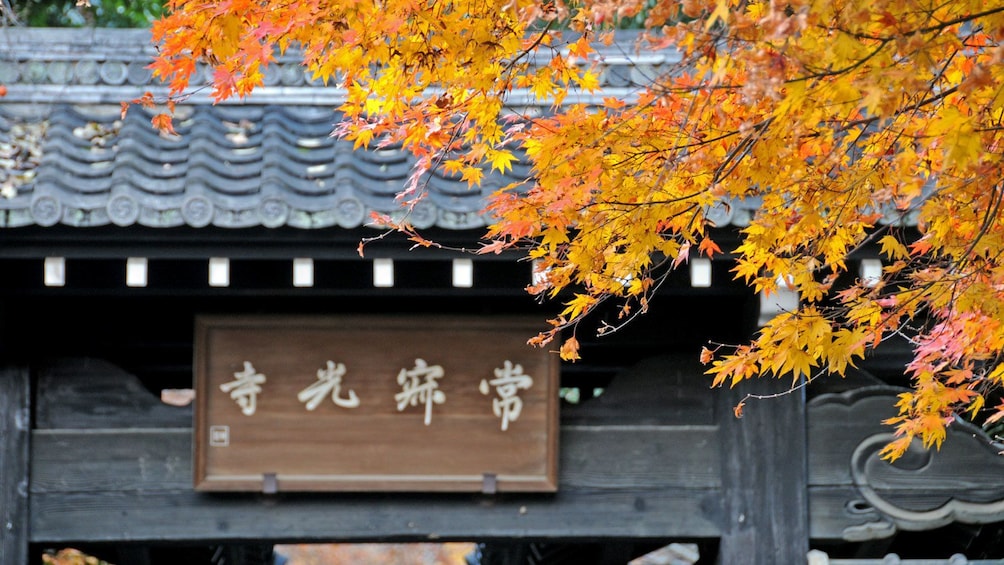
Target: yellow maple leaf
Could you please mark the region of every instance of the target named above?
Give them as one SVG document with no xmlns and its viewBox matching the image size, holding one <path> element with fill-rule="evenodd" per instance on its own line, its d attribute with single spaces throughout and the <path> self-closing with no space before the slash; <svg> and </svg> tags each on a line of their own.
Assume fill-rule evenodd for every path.
<svg viewBox="0 0 1004 565">
<path fill-rule="evenodd" d="M 885 3 L 879 8 L 861 0 L 803 3 L 795 11 L 767 1 L 693 0 L 650 5 L 643 21 L 648 41 L 620 51 L 633 69 L 623 90 L 609 90 L 599 102 L 600 69 L 579 66 L 592 52 L 591 37 L 611 38 L 612 22 L 637 10 L 637 2 L 561 4 L 541 0 L 428 2 L 393 0 L 377 3 L 318 0 L 310 2 L 183 0 L 152 27 L 161 51 L 150 67 L 176 97 L 184 92 L 197 62 L 210 64 L 216 101 L 252 93 L 262 85 L 262 65 L 290 45 L 299 45 L 303 66 L 321 80 L 337 79 L 345 95 L 337 131 L 360 149 L 374 142 L 412 152 L 421 174 L 436 167 L 477 186 L 488 172 L 511 174 L 519 154 L 533 170 L 519 188 L 493 195 L 489 251 L 517 242 L 528 245 L 527 255 L 547 266 L 546 282 L 530 285 L 531 292 L 552 297 L 573 295 L 550 337 L 609 298 L 628 302 L 619 311 L 644 312 L 661 268 L 683 265 L 691 245 L 717 260 L 731 260 L 734 276 L 757 292 L 795 291 L 801 301 L 793 311 L 764 327 L 757 338 L 714 360 L 702 353 L 715 386 L 759 376 L 809 377 L 817 369 L 839 374 L 892 333 L 914 327 L 918 349 L 907 373 L 914 387 L 892 422 L 900 436 L 882 454 L 900 456 L 915 437 L 928 446 L 939 446 L 951 411 L 980 411 L 980 391 L 1004 382 L 1004 369 L 976 370 L 1004 354 L 1004 276 L 1004 208 L 1000 204 L 1000 179 L 1004 177 L 1004 98 L 1000 38 L 985 30 L 1001 29 L 999 14 L 956 1 L 919 11 L 910 3 Z M 893 262 L 882 269 L 886 285 L 854 286 L 849 258 L 855 253 L 880 254 Z M 558 351 L 564 359 L 579 358 L 574 336 Z M 156 127 L 172 132 L 168 111 L 153 118 Z M 738 239 L 727 259 L 715 243 Z M 579 89 L 583 104 L 564 104 L 570 91 Z M 903 216 L 891 219 L 877 212 L 891 206 Z M 603 72 L 618 70 L 612 57 Z M 156 106 L 151 95 L 136 102 Z"/>
</svg>

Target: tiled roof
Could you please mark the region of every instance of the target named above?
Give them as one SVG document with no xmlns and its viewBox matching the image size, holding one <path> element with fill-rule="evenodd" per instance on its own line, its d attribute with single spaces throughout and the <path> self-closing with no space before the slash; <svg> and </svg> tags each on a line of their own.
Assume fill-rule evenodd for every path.
<svg viewBox="0 0 1004 565">
<path fill-rule="evenodd" d="M 374 211 L 399 216 L 404 212 L 394 196 L 404 185 L 414 160 L 398 149 L 353 151 L 351 143 L 330 137 L 344 91 L 310 80 L 292 54 L 268 67 L 264 85 L 247 100 L 212 105 L 207 89 L 194 90 L 179 109 L 178 137 L 165 137 L 152 130 L 147 112 L 135 107 L 120 121 L 120 102 L 134 99 L 146 91 L 164 95 L 166 88 L 153 82 L 147 66 L 155 53 L 147 31 L 102 29 L 6 29 L 0 43 L 0 82 L 8 91 L 0 101 L 0 188 L 14 176 L 20 177 L 16 193 L 8 188 L 0 199 L 0 227 L 68 225 L 73 226 L 128 225 L 244 228 L 254 226 L 312 228 L 361 226 Z M 529 177 L 530 167 L 523 161 L 506 174 L 488 174 L 482 186 L 471 190 L 460 179 L 434 175 L 428 182 L 429 196 L 409 211 L 409 221 L 418 228 L 468 229 L 485 225 L 481 210 L 486 196 L 499 187 Z M 569 95 L 567 102 L 597 103 L 610 95 L 631 102 L 639 89 L 673 62 L 670 53 L 633 54 L 634 36 L 624 34 L 613 45 L 598 47 L 601 88 L 597 93 Z M 717 226 L 746 225 L 757 202 L 734 202 L 709 211 L 709 217 Z M 510 106 L 533 112 L 531 97 L 517 90 L 509 99 Z M 19 152 L 29 166 L 21 171 L 11 165 L 11 156 Z M 208 71 L 200 66 L 191 84 L 204 82 Z"/>
<path fill-rule="evenodd" d="M 329 137 L 344 91 L 311 81 L 291 54 L 268 68 L 264 86 L 247 101 L 212 105 L 206 90 L 195 91 L 185 103 L 175 124 L 180 137 L 163 137 L 150 128 L 149 114 L 136 107 L 121 121 L 119 103 L 149 91 L 164 93 L 145 68 L 155 53 L 147 32 L 136 30 L 100 30 L 8 29 L 0 45 L 0 81 L 8 90 L 0 102 L 0 152 L 35 151 L 34 168 L 10 198 L 0 198 L 0 226 L 51 225 L 90 226 L 109 225 L 248 227 L 252 226 L 314 228 L 337 226 L 352 228 L 367 222 L 370 212 L 403 214 L 395 196 L 407 179 L 413 160 L 400 149 L 353 151 L 351 143 Z M 486 195 L 499 187 L 529 176 L 529 166 L 519 163 L 508 175 L 488 174 L 482 187 L 469 189 L 466 182 L 434 174 L 428 183 L 429 195 L 410 211 L 409 220 L 415 227 L 473 228 L 485 225 L 480 212 Z M 614 47 L 606 53 L 603 96 L 631 97 L 635 86 L 667 60 L 659 55 L 628 59 Z M 0 182 L 27 171 L 13 170 L 8 160 L 7 171 L 0 171 Z M 192 84 L 205 82 L 206 70 L 200 67 Z M 519 105 L 531 98 L 516 93 L 510 102 Z"/>
<path fill-rule="evenodd" d="M 7 104 L 0 107 L 0 137 L 9 136 L 16 124 L 44 120 L 47 125 L 41 139 L 41 159 L 32 182 L 19 187 L 14 198 L 0 200 L 4 226 L 67 224 L 75 226 L 117 225 L 250 227 L 255 225 L 311 228 L 337 226 L 354 229 L 368 220 L 368 211 L 401 213 L 395 197 L 408 175 L 412 160 L 402 150 L 352 151 L 352 143 L 329 136 L 335 116 L 329 107 L 266 105 L 217 106 L 199 105 L 184 108 L 176 125 L 179 137 L 163 137 L 150 127 L 148 114 L 134 109 L 120 122 L 118 108 L 102 105 L 47 104 L 42 115 L 33 104 Z M 465 183 L 435 175 L 428 181 L 429 195 L 412 209 L 408 219 L 417 227 L 471 228 L 484 225 L 479 213 L 485 194 L 529 172 L 521 165 L 505 176 L 495 174 L 481 188 L 470 190 Z"/>
</svg>

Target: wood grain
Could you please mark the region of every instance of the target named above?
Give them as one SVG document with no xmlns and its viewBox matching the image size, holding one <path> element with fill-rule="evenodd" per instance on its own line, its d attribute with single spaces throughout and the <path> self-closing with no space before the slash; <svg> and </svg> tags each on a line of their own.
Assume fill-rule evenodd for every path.
<svg viewBox="0 0 1004 565">
<path fill-rule="evenodd" d="M 28 372 L 25 368 L 8 366 L 0 369 L 0 565 L 21 565 L 28 562 L 29 516 L 28 512 L 30 421 L 30 381 Z"/>
<path fill-rule="evenodd" d="M 713 514 L 719 490 L 717 450 L 708 449 L 716 434 L 713 428 L 679 429 L 646 429 L 636 433 L 620 428 L 576 426 L 562 430 L 561 491 L 555 494 L 502 494 L 326 493 L 262 495 L 193 492 L 191 488 L 191 438 L 184 430 L 114 429 L 84 433 L 74 430 L 37 430 L 33 436 L 31 534 L 34 541 L 236 540 L 258 538 L 280 541 L 471 539 L 522 537 L 664 537 L 668 534 L 711 538 L 718 533 Z"/>
<path fill-rule="evenodd" d="M 483 491 L 487 474 L 495 477 L 497 491 L 552 491 L 556 490 L 558 373 L 555 355 L 525 345 L 536 320 L 519 318 L 349 316 L 307 317 L 271 316 L 267 317 L 200 317 L 196 326 L 195 487 L 200 490 L 262 490 L 263 475 L 275 474 L 281 491 Z M 493 412 L 494 389 L 479 390 L 482 381 L 491 381 L 506 361 L 518 366 L 533 379 L 531 387 L 517 391 L 522 411 L 502 429 L 500 417 Z M 402 391 L 398 372 L 415 367 L 420 361 L 440 367 L 445 374 L 436 382 L 443 403 L 400 407 L 394 396 Z M 358 407 L 338 406 L 329 396 L 311 412 L 297 394 L 318 381 L 318 371 L 330 362 L 345 367 L 338 399 L 358 398 Z M 250 366 L 264 378 L 253 414 L 247 414 L 223 389 Z M 210 445 L 211 430 L 227 429 L 228 445 Z"/>
<path fill-rule="evenodd" d="M 93 358 L 69 358 L 52 360 L 37 368 L 37 389 L 44 392 L 37 400 L 34 427 L 39 428 L 80 429 L 146 426 L 157 427 L 192 428 L 192 407 L 168 406 L 143 386 L 138 378 L 109 362 Z"/>
<path fill-rule="evenodd" d="M 751 401 L 741 419 L 734 417 L 730 409 L 748 394 L 767 394 L 782 393 L 790 388 L 788 383 L 775 380 L 761 379 L 741 383 L 734 388 L 720 392 L 720 445 L 722 452 L 723 507 L 720 525 L 723 531 L 719 549 L 718 563 L 725 565 L 784 563 L 804 562 L 809 546 L 809 524 L 807 482 L 806 406 L 804 396 L 798 391 L 767 400 Z"/>
<path fill-rule="evenodd" d="M 30 447 L 30 496 L 14 485 L 28 474 L 5 476 L 2 510 L 15 512 L 15 522 L 28 520 L 31 541 L 46 543 L 83 541 L 238 542 L 254 539 L 273 541 L 416 541 L 436 539 L 609 541 L 615 539 L 720 538 L 721 563 L 781 563 L 804 556 L 805 539 L 865 541 L 893 536 L 898 525 L 865 501 L 849 476 L 852 454 L 863 439 L 888 431 L 878 422 L 894 403 L 895 389 L 870 389 L 817 397 L 806 407 L 796 395 L 748 404 L 744 418 L 736 420 L 730 410 L 746 390 L 728 392 L 699 390 L 682 375 L 686 360 L 663 357 L 647 360 L 615 379 L 631 387 L 612 386 L 600 397 L 561 413 L 558 493 L 502 493 L 495 495 L 459 493 L 193 493 L 192 427 L 180 418 L 186 410 L 160 407 L 135 377 L 104 363 L 91 360 L 68 361 L 40 371 L 40 378 L 54 385 L 37 391 L 38 411 L 46 414 L 45 423 L 25 438 L 26 420 L 8 416 L 28 413 L 26 373 L 4 372 L 2 439 Z M 967 442 L 989 441 L 968 428 L 953 425 L 942 463 L 907 457 L 901 466 L 871 474 L 873 490 L 896 508 L 919 512 L 942 505 L 950 498 L 983 503 L 998 500 L 999 456 L 983 462 Z M 716 400 L 712 411 L 704 404 L 689 424 L 673 411 L 701 392 Z M 19 448 L 0 451 L 3 472 L 9 473 Z M 713 411 L 717 425 L 704 425 Z M 115 410 L 97 410 L 107 401 Z M 26 541 L 3 541 L 21 548 Z"/>
</svg>

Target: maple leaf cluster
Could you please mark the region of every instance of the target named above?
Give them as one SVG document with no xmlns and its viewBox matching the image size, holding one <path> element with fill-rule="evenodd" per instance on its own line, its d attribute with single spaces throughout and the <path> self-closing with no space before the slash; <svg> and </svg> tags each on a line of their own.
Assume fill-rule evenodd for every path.
<svg viewBox="0 0 1004 565">
<path fill-rule="evenodd" d="M 985 410 L 986 401 L 1004 380 L 1004 227 L 1002 221 L 1004 149 L 1004 4 L 979 0 L 655 0 L 585 0 L 568 4 L 559 0 L 382 0 L 170 0 L 168 15 L 153 27 L 162 53 L 152 68 L 180 96 L 199 60 L 212 63 L 215 99 L 249 95 L 276 54 L 296 45 L 308 71 L 347 90 L 338 132 L 359 146 L 399 144 L 419 157 L 415 172 L 401 195 L 406 204 L 422 196 L 424 174 L 436 166 L 477 185 L 486 169 L 508 170 L 519 148 L 533 164 L 534 177 L 496 192 L 487 209 L 493 218 L 484 253 L 524 247 L 537 266 L 533 294 L 551 297 L 571 296 L 549 330 L 532 341 L 543 345 L 611 298 L 623 300 L 623 315 L 644 310 L 663 277 L 696 254 L 718 254 L 708 210 L 741 199 L 761 204 L 734 253 L 736 276 L 768 294 L 786 286 L 800 295 L 800 307 L 773 318 L 749 344 L 701 353 L 716 386 L 766 374 L 798 381 L 823 373 L 840 373 L 892 335 L 904 335 L 914 343 L 916 356 L 907 369 L 915 386 L 899 399 L 900 416 L 891 420 L 901 435 L 884 453 L 897 458 L 914 438 L 939 446 L 955 413 L 989 411 L 990 420 L 1004 418 L 1004 404 Z M 635 101 L 607 98 L 602 105 L 563 104 L 569 91 L 599 89 L 597 71 L 583 62 L 593 55 L 593 42 L 623 18 L 637 18 L 643 6 L 646 31 L 636 49 L 675 49 L 681 62 L 639 89 Z M 886 259 L 881 278 L 844 283 L 849 254 L 872 242 Z M 518 89 L 554 110 L 546 115 L 523 115 L 506 106 L 507 97 Z M 909 216 L 921 234 L 910 240 L 896 225 Z M 575 334 L 560 347 L 563 359 L 578 358 Z"/>
</svg>

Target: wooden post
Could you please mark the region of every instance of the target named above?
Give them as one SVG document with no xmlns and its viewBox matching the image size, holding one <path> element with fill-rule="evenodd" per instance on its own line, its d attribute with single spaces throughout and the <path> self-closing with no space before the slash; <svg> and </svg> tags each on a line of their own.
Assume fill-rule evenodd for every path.
<svg viewBox="0 0 1004 565">
<path fill-rule="evenodd" d="M 736 418 L 732 409 L 748 394 L 767 395 L 785 391 L 789 383 L 775 380 L 761 379 L 742 383 L 733 389 L 720 391 L 719 420 L 721 433 L 723 505 L 718 563 L 732 565 L 764 565 L 778 563 L 804 563 L 809 548 L 807 474 L 807 451 L 804 389 L 765 400 L 750 399 L 746 401 L 742 419 Z"/>
<path fill-rule="evenodd" d="M 30 413 L 30 387 L 28 370 L 20 367 L 7 367 L 0 370 L 0 565 L 21 565 L 28 562 L 28 500 Z"/>
</svg>

